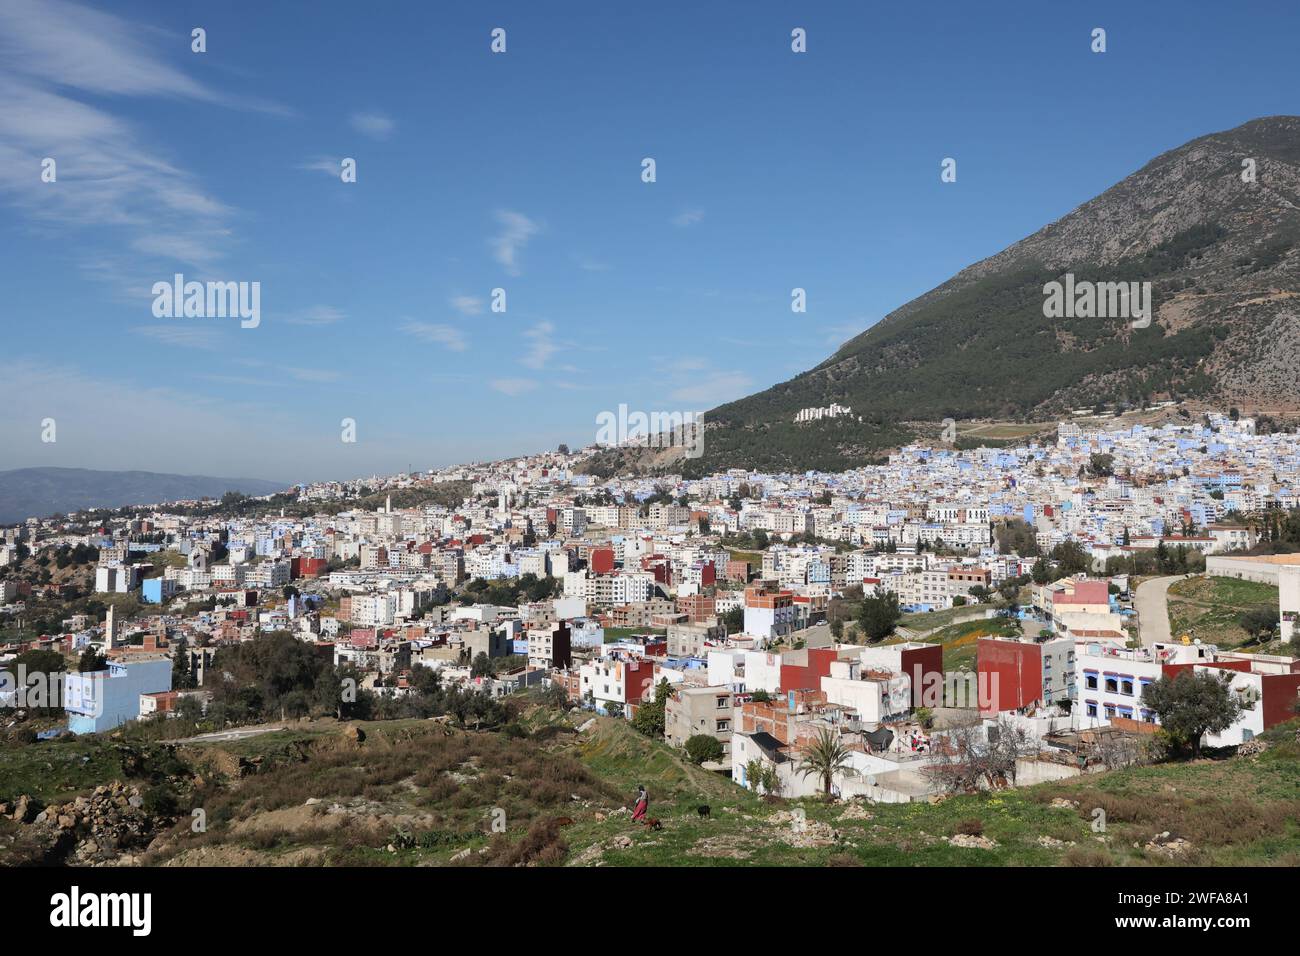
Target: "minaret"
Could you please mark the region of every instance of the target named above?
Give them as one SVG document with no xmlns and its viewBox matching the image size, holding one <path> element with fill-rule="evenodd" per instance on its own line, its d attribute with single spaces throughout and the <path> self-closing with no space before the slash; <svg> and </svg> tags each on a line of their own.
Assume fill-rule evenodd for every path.
<svg viewBox="0 0 1300 956">
<path fill-rule="evenodd" d="M 386 497 L 386 504 L 385 513 L 391 514 L 391 494 Z"/>
<path fill-rule="evenodd" d="M 117 634 L 115 618 L 115 607 L 111 604 L 107 611 L 105 623 L 105 650 L 115 648 L 117 644 Z"/>
</svg>

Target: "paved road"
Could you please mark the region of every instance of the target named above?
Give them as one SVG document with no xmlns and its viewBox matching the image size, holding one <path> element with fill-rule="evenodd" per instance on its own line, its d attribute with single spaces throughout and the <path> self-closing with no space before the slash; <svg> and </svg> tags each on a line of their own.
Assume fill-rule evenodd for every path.
<svg viewBox="0 0 1300 956">
<path fill-rule="evenodd" d="M 283 729 L 282 725 L 260 725 L 262 726 L 236 728 L 229 730 L 209 733 L 171 742 L 180 744 L 213 742 L 226 742 L 239 740 Z"/>
<path fill-rule="evenodd" d="M 1170 628 L 1167 604 L 1167 596 L 1170 585 L 1177 581 L 1184 579 L 1185 575 L 1175 575 L 1150 579 L 1140 584 L 1135 593 L 1134 606 L 1138 616 L 1140 638 L 1142 645 L 1149 646 L 1157 642 L 1170 642 L 1172 638 Z"/>
</svg>

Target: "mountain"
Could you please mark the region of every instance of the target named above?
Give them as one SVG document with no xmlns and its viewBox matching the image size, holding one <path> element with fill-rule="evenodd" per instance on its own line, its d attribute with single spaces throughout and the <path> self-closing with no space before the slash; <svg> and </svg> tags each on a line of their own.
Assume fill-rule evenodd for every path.
<svg viewBox="0 0 1300 956">
<path fill-rule="evenodd" d="M 211 497 L 218 498 L 227 491 L 237 491 L 252 495 L 266 495 L 285 490 L 286 484 L 257 479 L 192 476 L 135 471 L 101 471 L 69 468 L 41 467 L 0 472 L 0 523 L 14 523 L 30 517 L 40 517 L 90 508 L 111 508 L 126 505 Z"/>
<path fill-rule="evenodd" d="M 1007 249 L 966 268 L 945 283 L 900 307 L 811 369 L 786 382 L 708 412 L 703 457 L 680 463 L 686 474 L 697 475 L 729 467 L 841 469 L 858 465 L 921 433 L 935 434 L 941 420 L 1052 421 L 1076 408 L 1192 399 L 1284 416 L 1300 410 L 1300 301 L 1300 116 L 1274 116 L 1199 138 L 1161 155 L 1100 195 Z M 1149 282 L 1154 316 L 1147 328 L 1135 328 L 1125 316 L 1047 318 L 1045 285 L 1065 281 L 1069 272 L 1077 283 Z M 851 416 L 794 424 L 797 411 L 835 404 L 852 407 Z M 611 468 L 610 456 L 596 456 L 593 471 Z"/>
</svg>

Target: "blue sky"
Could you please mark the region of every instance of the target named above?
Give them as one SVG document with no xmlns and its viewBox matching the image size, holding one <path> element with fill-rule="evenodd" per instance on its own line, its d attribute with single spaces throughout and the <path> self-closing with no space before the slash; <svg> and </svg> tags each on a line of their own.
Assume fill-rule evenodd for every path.
<svg viewBox="0 0 1300 956">
<path fill-rule="evenodd" d="M 0 468 L 55 465 L 307 480 L 419 468 L 590 443 L 602 409 L 704 410 L 792 377 L 904 302 L 1071 210 L 1168 148 L 1263 115 L 1296 112 L 1298 14 L 1273 3 L 916 4 L 478 3 L 73 3 L 6 0 L 0 7 L 0 231 L 5 341 L 0 353 Z M 150 286 L 178 271 L 188 278 L 261 282 L 261 326 L 242 330 L 234 319 L 155 319 Z M 507 313 L 486 309 L 492 288 L 507 289 Z M 357 183 L 339 181 L 340 158 L 357 160 Z M 808 30 L 808 53 L 790 52 L 792 28 Z M 808 312 L 790 312 L 791 288 L 807 289 Z M 942 158 L 958 160 L 957 183 L 940 183 Z M 507 30 L 507 53 L 488 51 L 492 28 Z M 1107 53 L 1090 52 L 1092 28 L 1107 29 Z M 56 158 L 58 182 L 40 182 L 40 161 Z M 207 30 L 207 53 L 190 52 L 192 28 Z M 641 158 L 656 159 L 657 183 L 641 182 Z M 342 418 L 356 419 L 357 442 L 340 442 Z M 42 419 L 56 420 L 57 441 L 41 442 Z"/>
</svg>

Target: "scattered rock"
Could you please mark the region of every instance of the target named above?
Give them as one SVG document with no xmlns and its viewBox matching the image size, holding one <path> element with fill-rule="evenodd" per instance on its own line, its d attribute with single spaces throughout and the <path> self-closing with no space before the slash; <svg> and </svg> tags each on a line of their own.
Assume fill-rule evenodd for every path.
<svg viewBox="0 0 1300 956">
<path fill-rule="evenodd" d="M 21 795 L 17 800 L 13 811 L 10 815 L 10 818 L 21 823 L 26 823 L 30 821 L 35 814 L 35 806 L 32 800 L 26 795 Z"/>
<path fill-rule="evenodd" d="M 689 856 L 735 859 L 748 859 L 752 854 L 748 847 L 749 845 L 743 837 L 734 835 L 725 835 L 714 837 L 707 837 L 700 840 L 684 853 Z"/>
<path fill-rule="evenodd" d="M 1156 835 L 1146 844 L 1145 849 L 1149 852 L 1172 858 L 1181 856 L 1195 849 L 1191 843 L 1180 837 L 1173 837 L 1168 830 Z"/>
<path fill-rule="evenodd" d="M 1269 746 L 1268 742 L 1259 738 L 1255 738 L 1239 745 L 1237 752 L 1237 756 L 1256 756 L 1266 751 Z"/>
<path fill-rule="evenodd" d="M 97 865 L 120 865 L 124 851 L 149 846 L 163 821 L 144 811 L 143 798 L 138 789 L 116 782 L 96 787 L 92 795 L 37 810 L 35 802 L 26 795 L 20 796 L 9 816 L 15 821 L 27 824 L 35 830 L 33 843 L 44 864 Z"/>
<path fill-rule="evenodd" d="M 789 845 L 800 848 L 812 848 L 836 845 L 845 841 L 844 836 L 828 824 L 814 820 L 810 820 L 806 816 L 789 811 L 780 811 L 767 818 L 768 823 L 785 831 L 778 838 Z"/>
<path fill-rule="evenodd" d="M 1000 844 L 988 837 L 963 834 L 958 834 L 953 836 L 944 838 L 950 845 L 965 848 L 982 849 L 989 850 L 995 848 Z"/>
<path fill-rule="evenodd" d="M 1051 808 L 1064 809 L 1077 809 L 1079 805 L 1078 801 L 1074 801 L 1059 797 L 1053 799 L 1050 804 Z"/>
<path fill-rule="evenodd" d="M 599 865 L 600 858 L 607 848 L 606 844 L 602 842 L 587 847 L 570 859 L 567 865 L 581 867 L 595 865 Z"/>
<path fill-rule="evenodd" d="M 1047 835 L 1043 835 L 1038 838 L 1037 843 L 1046 848 L 1052 848 L 1071 847 L 1076 845 L 1074 841 L 1063 841 Z"/>
</svg>

